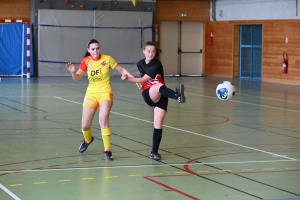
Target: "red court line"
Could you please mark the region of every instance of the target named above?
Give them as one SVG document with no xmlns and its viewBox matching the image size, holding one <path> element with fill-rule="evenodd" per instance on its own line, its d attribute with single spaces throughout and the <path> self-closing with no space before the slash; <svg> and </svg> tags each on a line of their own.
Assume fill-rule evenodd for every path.
<svg viewBox="0 0 300 200">
<path fill-rule="evenodd" d="M 142 177 L 157 184 L 169 189 L 170 190 L 175 192 L 179 194 L 187 197 L 194 200 L 200 200 L 200 199 L 185 193 L 174 188 L 160 182 L 155 180 L 150 177 L 146 176 L 147 177 Z"/>
</svg>

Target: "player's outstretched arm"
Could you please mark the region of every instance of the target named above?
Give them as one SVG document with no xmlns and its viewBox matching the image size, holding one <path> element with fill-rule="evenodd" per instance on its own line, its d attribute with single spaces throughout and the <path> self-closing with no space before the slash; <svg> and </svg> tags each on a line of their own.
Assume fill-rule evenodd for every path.
<svg viewBox="0 0 300 200">
<path fill-rule="evenodd" d="M 133 77 L 129 77 L 125 75 L 121 77 L 122 80 L 126 80 L 131 82 L 138 83 L 142 84 L 149 80 L 153 79 L 152 78 L 146 74 L 142 77 L 140 78 Z"/>
<path fill-rule="evenodd" d="M 123 67 L 118 64 L 115 68 L 115 70 L 117 70 L 122 76 L 133 77 L 135 77 Z"/>
<path fill-rule="evenodd" d="M 73 80 L 77 81 L 81 79 L 81 78 L 84 73 L 85 72 L 80 69 L 78 69 L 78 70 L 75 74 L 75 68 L 74 64 L 70 63 L 67 63 L 66 65 L 67 69 L 71 72 Z"/>
</svg>

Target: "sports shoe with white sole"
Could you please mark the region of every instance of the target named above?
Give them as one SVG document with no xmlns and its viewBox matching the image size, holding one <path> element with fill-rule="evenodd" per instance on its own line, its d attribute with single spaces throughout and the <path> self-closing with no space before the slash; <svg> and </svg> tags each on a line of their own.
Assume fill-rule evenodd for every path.
<svg viewBox="0 0 300 200">
<path fill-rule="evenodd" d="M 112 161 L 113 159 L 112 153 L 110 150 L 104 152 L 105 154 L 105 159 L 108 161 Z"/>
<path fill-rule="evenodd" d="M 93 136 L 91 142 L 87 143 L 86 143 L 84 139 L 83 142 L 80 146 L 79 148 L 79 152 L 82 153 L 85 151 L 86 151 L 86 150 L 90 144 L 94 141 L 94 140 Z"/>
<path fill-rule="evenodd" d="M 150 157 L 151 159 L 156 160 L 161 160 L 161 155 L 158 153 L 152 153 L 151 151 Z"/>
</svg>

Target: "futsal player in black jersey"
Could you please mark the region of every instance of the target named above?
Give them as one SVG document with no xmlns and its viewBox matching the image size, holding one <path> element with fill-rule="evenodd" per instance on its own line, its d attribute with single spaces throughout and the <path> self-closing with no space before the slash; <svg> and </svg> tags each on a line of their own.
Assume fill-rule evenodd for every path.
<svg viewBox="0 0 300 200">
<path fill-rule="evenodd" d="M 185 103 L 184 89 L 184 85 L 182 83 L 175 91 L 166 87 L 164 80 L 164 72 L 162 64 L 158 58 L 160 50 L 156 48 L 155 43 L 153 42 L 146 42 L 146 43 L 143 49 L 143 53 L 146 57 L 137 63 L 137 67 L 140 73 L 141 78 L 129 77 L 126 75 L 122 75 L 122 80 L 127 80 L 131 82 L 135 82 L 141 91 L 145 102 L 150 106 L 154 107 L 154 129 L 152 143 L 152 150 L 149 158 L 156 160 L 160 160 L 161 156 L 158 152 L 159 147 L 162 136 L 162 132 L 163 122 L 166 114 L 168 103 L 168 97 L 176 100 L 180 103 Z"/>
</svg>

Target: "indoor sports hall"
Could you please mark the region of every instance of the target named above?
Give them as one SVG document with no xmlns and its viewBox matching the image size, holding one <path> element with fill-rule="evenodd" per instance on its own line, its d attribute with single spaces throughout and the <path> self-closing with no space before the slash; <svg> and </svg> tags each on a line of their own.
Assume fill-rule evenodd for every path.
<svg viewBox="0 0 300 200">
<path fill-rule="evenodd" d="M 12 0 L 0 2 L 0 200 L 209 200 L 300 200 L 300 72 L 299 7 L 298 0 L 90 0 Z M 162 126 L 163 131 L 158 153 L 163 157 L 156 160 L 150 157 L 153 147 L 153 130 L 157 119 L 152 108 L 146 104 L 140 90 L 135 83 L 123 80 L 116 62 L 106 62 L 104 55 L 109 55 L 136 77 L 143 75 L 136 66 L 142 59 L 149 60 L 144 50 L 148 41 L 154 42 L 162 53 L 156 58 L 162 63 L 166 87 L 176 91 L 183 83 L 186 102 L 180 103 L 174 99 L 168 98 L 167 113 Z M 113 159 L 107 160 L 103 127 L 97 110 L 91 124 L 93 141 L 84 152 L 80 153 L 86 131 L 82 122 L 84 97 L 94 74 L 95 82 L 102 83 L 109 78 L 113 93 L 113 104 L 109 114 L 110 140 Z M 93 62 L 85 64 L 87 71 L 79 81 L 74 81 L 74 72 L 84 60 L 86 51 L 91 51 L 105 69 L 106 76 L 102 74 L 104 68 L 93 70 Z M 218 86 L 228 80 L 233 86 L 235 93 L 229 93 L 229 99 L 221 101 Z M 90 43 L 96 38 L 100 43 L 92 43 L 94 51 L 90 49 Z"/>
<path fill-rule="evenodd" d="M 1 186 L 0 199 L 70 199 L 74 200 L 115 199 L 137 200 L 144 199 L 233 199 L 243 200 L 266 199 L 299 199 L 300 140 L 299 133 L 300 116 L 299 101 L 299 87 L 251 80 L 229 79 L 236 87 L 236 94 L 231 100 L 221 101 L 216 96 L 215 86 L 226 78 L 198 77 L 166 77 L 167 86 L 174 88 L 180 83 L 185 83 L 186 104 L 182 104 L 170 99 L 160 149 L 162 160 L 156 161 L 149 159 L 153 126 L 153 109 L 145 104 L 139 91 L 135 84 L 124 82 L 119 78 L 113 78 L 112 83 L 115 99 L 110 118 L 112 133 L 112 150 L 114 158 L 113 162 L 106 162 L 97 117 L 94 119 L 93 126 L 95 140 L 84 153 L 78 153 L 78 148 L 82 141 L 81 125 L 82 99 L 88 81 L 74 82 L 71 77 L 59 78 L 26 79 L 16 78 L 3 78 L 0 84 L 1 96 L 1 139 L 2 143 L 0 173 Z"/>
</svg>

